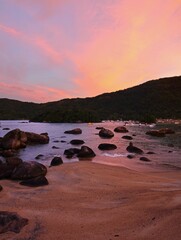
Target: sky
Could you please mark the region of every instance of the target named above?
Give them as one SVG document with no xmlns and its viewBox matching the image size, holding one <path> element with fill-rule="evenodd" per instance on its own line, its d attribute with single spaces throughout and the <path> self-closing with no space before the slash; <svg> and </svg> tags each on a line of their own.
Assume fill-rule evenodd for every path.
<svg viewBox="0 0 181 240">
<path fill-rule="evenodd" d="M 181 75 L 181 0 L 0 0 L 0 98 L 8 98 L 31 102 L 44 102 L 60 100 L 64 98 L 85 97 L 91 97 L 106 92 L 110 92 L 125 89 L 145 82 L 149 80 L 172 76 Z"/>
</svg>

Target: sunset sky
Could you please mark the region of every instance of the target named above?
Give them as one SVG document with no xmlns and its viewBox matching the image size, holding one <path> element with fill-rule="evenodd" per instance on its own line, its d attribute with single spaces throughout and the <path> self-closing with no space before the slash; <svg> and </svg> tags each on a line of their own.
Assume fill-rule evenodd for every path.
<svg viewBox="0 0 181 240">
<path fill-rule="evenodd" d="M 123 89 L 140 84 L 148 80 L 169 76 L 181 75 L 181 0 L 0 0 L 0 98 L 8 98 L 26 101 L 43 102 L 58 100 L 65 98 L 93 96 L 106 92 L 110 92 Z"/>
</svg>

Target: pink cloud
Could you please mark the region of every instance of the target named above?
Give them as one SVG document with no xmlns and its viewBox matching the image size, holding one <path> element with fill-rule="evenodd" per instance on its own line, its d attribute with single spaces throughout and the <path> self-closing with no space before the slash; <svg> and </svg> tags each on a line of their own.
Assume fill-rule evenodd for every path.
<svg viewBox="0 0 181 240">
<path fill-rule="evenodd" d="M 12 94 L 12 99 L 19 99 L 24 101 L 43 102 L 53 101 L 64 98 L 68 98 L 72 95 L 71 94 L 65 91 L 56 89 L 54 88 L 50 88 L 45 86 L 33 85 L 12 84 L 3 82 L 0 82 L 0 93 L 4 95 L 8 94 L 7 95 L 11 92 Z"/>
</svg>

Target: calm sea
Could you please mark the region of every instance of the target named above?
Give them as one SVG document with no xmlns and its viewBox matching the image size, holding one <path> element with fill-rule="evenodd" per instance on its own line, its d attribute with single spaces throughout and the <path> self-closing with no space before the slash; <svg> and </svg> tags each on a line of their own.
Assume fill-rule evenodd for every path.
<svg viewBox="0 0 181 240">
<path fill-rule="evenodd" d="M 95 127 L 104 127 L 113 130 L 118 126 L 123 126 L 124 122 L 109 122 L 89 124 L 85 123 L 74 124 L 64 123 L 34 123 L 26 121 L 25 122 L 19 121 L 0 121 L 0 137 L 2 137 L 9 131 L 18 128 L 24 131 L 39 133 L 47 132 L 49 134 L 50 140 L 49 144 L 41 145 L 27 146 L 25 149 L 19 150 L 18 155 L 25 161 L 35 160 L 35 157 L 40 154 L 45 155 L 39 161 L 48 166 L 54 156 L 61 156 L 64 162 L 66 163 L 74 161 L 78 161 L 78 159 L 74 158 L 70 160 L 65 158 L 63 154 L 65 149 L 73 147 L 69 142 L 73 139 L 80 139 L 84 140 L 86 145 L 93 149 L 97 156 L 93 160 L 94 162 L 119 166 L 124 166 L 133 169 L 138 169 L 152 167 L 155 169 L 173 169 L 177 167 L 181 167 L 181 124 L 163 125 L 151 125 L 127 124 L 126 126 L 129 132 L 125 134 L 121 133 L 115 133 L 115 136 L 111 139 L 102 139 L 97 135 L 99 131 Z M 130 141 L 121 138 L 124 135 L 134 136 L 132 141 L 134 145 L 142 149 L 144 152 L 143 156 L 148 157 L 152 162 L 143 162 L 139 160 L 140 156 L 136 156 L 132 159 L 125 158 L 128 154 L 126 148 Z M 145 134 L 148 130 L 161 128 L 162 127 L 168 127 L 174 129 L 176 133 L 167 136 L 163 138 L 159 138 L 151 137 Z M 110 151 L 100 151 L 97 146 L 101 143 L 113 143 L 117 145 L 117 149 Z M 64 134 L 64 131 L 73 129 L 74 128 L 82 128 L 82 135 L 72 135 Z M 152 151 L 156 153 L 152 155 L 145 154 L 149 151 Z M 11 130 L 3 130 L 3 128 L 8 128 Z M 55 143 L 56 139 L 60 142 Z M 54 145 L 57 149 L 52 148 Z"/>
</svg>

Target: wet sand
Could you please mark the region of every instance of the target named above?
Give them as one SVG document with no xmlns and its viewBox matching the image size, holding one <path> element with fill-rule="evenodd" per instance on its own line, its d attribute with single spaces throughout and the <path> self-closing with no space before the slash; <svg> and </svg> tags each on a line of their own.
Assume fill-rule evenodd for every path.
<svg viewBox="0 0 181 240">
<path fill-rule="evenodd" d="M 19 234 L 10 232 L 0 235 L 0 239 L 5 240 L 110 240 L 116 239 L 127 240 L 181 240 L 181 171 L 153 172 L 140 172 L 124 168 L 104 165 L 87 161 L 64 164 L 56 167 L 49 167 L 47 177 L 49 181 L 49 186 L 34 188 L 29 188 L 8 180 L 1 180 L 0 184 L 5 188 L 0 193 L 0 202 L 1 210 L 16 212 L 22 216 L 29 219 L 29 224 L 23 228 Z"/>
</svg>

